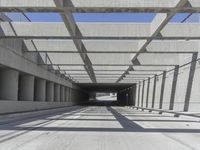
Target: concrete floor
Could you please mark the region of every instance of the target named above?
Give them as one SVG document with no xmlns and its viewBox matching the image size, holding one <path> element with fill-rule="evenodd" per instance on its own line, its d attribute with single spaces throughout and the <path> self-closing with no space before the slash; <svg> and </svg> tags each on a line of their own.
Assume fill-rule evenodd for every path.
<svg viewBox="0 0 200 150">
<path fill-rule="evenodd" d="M 46 115 L 25 119 L 21 119 L 9 122 L 1 123 L 0 128 L 0 150 L 135 150 L 178 150 L 200 150 L 200 124 L 199 119 L 186 117 L 175 118 L 171 115 L 165 114 L 160 115 L 156 113 L 149 113 L 121 107 L 96 107 L 92 106 L 90 107 L 75 107 L 72 111 L 68 111 Z"/>
</svg>

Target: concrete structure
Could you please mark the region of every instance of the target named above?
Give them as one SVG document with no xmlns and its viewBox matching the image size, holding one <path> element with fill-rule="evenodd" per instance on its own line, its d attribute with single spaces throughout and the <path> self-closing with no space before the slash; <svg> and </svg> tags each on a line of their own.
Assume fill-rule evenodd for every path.
<svg viewBox="0 0 200 150">
<path fill-rule="evenodd" d="M 24 101 L 34 101 L 34 76 L 28 75 L 23 75 L 23 74 L 19 76 L 19 88 L 18 99 Z"/>
<path fill-rule="evenodd" d="M 46 82 L 46 100 L 48 101 L 52 101 L 50 102 L 54 101 L 54 83 L 50 82 Z"/>
<path fill-rule="evenodd" d="M 0 86 L 0 93 L 1 99 L 10 100 L 17 100 L 18 98 L 18 81 L 19 73 L 17 71 L 6 68 L 7 69 L 1 69 L 0 80 L 1 85 Z"/>
<path fill-rule="evenodd" d="M 57 111 L 50 112 L 46 111 L 40 112 L 28 117 L 21 114 L 21 116 L 15 117 L 16 122 L 4 120 L 5 124 L 1 122 L 0 131 L 0 140 L 1 142 L 0 149 L 22 149 L 31 150 L 38 149 L 53 150 L 55 149 L 64 150 L 68 149 L 73 150 L 85 149 L 90 150 L 106 149 L 113 150 L 119 150 L 123 149 L 130 150 L 134 147 L 143 150 L 147 149 L 152 150 L 158 149 L 167 150 L 171 149 L 176 150 L 184 150 L 199 149 L 200 144 L 199 141 L 200 130 L 199 132 L 200 125 L 198 121 L 200 119 L 186 117 L 174 118 L 172 115 L 166 114 L 159 115 L 158 113 L 150 113 L 146 111 L 141 112 L 141 111 L 120 107 L 112 107 L 108 108 L 104 107 L 74 107 L 70 109 L 57 109 Z"/>
<path fill-rule="evenodd" d="M 200 75 L 200 54 L 200 25 L 199 21 L 200 4 L 200 0 L 170 0 L 166 1 L 156 0 L 86 0 L 83 2 L 80 0 L 37 0 L 33 1 L 27 0 L 0 0 L 0 118 L 7 114 L 35 111 L 52 113 L 49 109 L 66 111 L 75 108 L 74 113 L 85 112 L 96 112 L 91 116 L 96 116 L 93 121 L 97 121 L 97 124 L 89 123 L 82 127 L 80 122 L 86 119 L 71 115 L 67 118 L 61 115 L 61 119 L 82 119 L 78 124 L 80 128 L 73 127 L 62 129 L 62 122 L 60 126 L 60 121 L 55 122 L 58 128 L 52 127 L 41 127 L 45 134 L 50 131 L 71 131 L 76 133 L 78 131 L 97 132 L 101 130 L 107 134 L 114 132 L 120 137 L 119 132 L 128 132 L 125 136 L 130 136 L 131 141 L 139 140 L 131 132 L 137 132 L 146 133 L 140 137 L 144 140 L 149 132 L 163 133 L 170 132 L 178 132 L 174 129 L 158 129 L 159 127 L 153 123 L 138 123 L 134 117 L 130 120 L 126 113 L 134 115 L 141 113 L 145 116 L 158 113 L 164 117 L 167 113 L 173 116 L 184 116 L 189 125 L 191 120 L 186 117 L 199 117 L 200 103 Z M 149 22 L 142 23 L 138 22 L 111 22 L 107 23 L 103 22 L 78 22 L 73 18 L 73 13 L 82 13 L 80 12 L 97 13 L 113 13 L 117 12 L 142 13 L 155 13 L 155 17 Z M 168 134 L 162 138 L 166 141 L 167 149 L 197 149 L 199 146 L 193 134 L 199 132 L 196 128 L 200 127 L 195 124 L 190 130 L 186 130 L 185 124 L 181 124 L 184 128 L 177 131 L 180 133 L 190 132 L 191 134 L 186 135 L 186 139 L 190 136 L 194 141 L 195 146 L 180 137 L 172 137 Z M 106 107 L 98 108 L 76 107 L 73 105 L 87 105 L 95 104 L 95 93 L 99 92 L 112 93 L 117 93 L 117 102 L 110 104 L 118 106 L 130 106 L 128 107 Z M 63 21 L 61 22 L 33 22 L 26 16 L 26 12 L 34 13 L 39 12 L 47 13 L 52 12 L 57 13 Z M 23 145 L 10 145 L 6 142 L 9 137 L 4 141 L 3 138 L 8 136 L 12 130 L 30 130 L 26 127 L 21 129 L 20 123 L 15 126 L 9 126 L 8 131 L 6 126 L 0 127 L 2 131 L 0 138 L 4 143 L 4 149 L 7 145 L 11 149 L 20 149 L 21 146 L 26 149 Z M 140 149 L 157 149 L 150 144 L 157 143 L 149 137 L 146 145 L 134 143 Z M 15 13 L 17 12 L 26 18 L 20 22 L 12 20 L 9 16 L 8 12 Z M 182 21 L 175 23 L 170 21 L 180 13 L 189 13 Z M 114 149 L 115 144 L 104 145 L 109 137 L 104 135 L 105 139 L 104 143 L 100 143 L 104 149 Z M 87 125 L 98 125 L 98 115 L 106 115 L 99 120 L 104 122 L 99 127 L 89 129 Z M 115 128 L 102 128 L 110 123 L 113 124 L 114 119 L 118 121 Z M 85 145 L 73 143 L 69 149 L 77 149 Z M 128 146 L 115 147 L 123 149 L 129 149 L 134 148 L 128 141 Z M 45 148 L 54 149 L 59 145 L 57 140 L 55 145 Z M 176 118 L 177 122 L 173 125 L 179 126 L 179 122 L 183 121 Z M 166 138 L 166 136 L 172 139 L 177 139 L 175 143 Z M 171 127 L 168 123 L 164 123 L 163 126 Z M 97 142 L 100 136 L 94 139 Z M 144 111 L 139 113 L 136 109 Z M 154 138 L 161 142 L 157 136 Z M 86 141 L 91 139 L 86 136 Z M 156 129 L 145 129 L 151 127 Z M 90 144 L 95 144 L 93 140 Z M 44 148 L 39 146 L 39 150 Z M 44 119 L 53 119 L 48 117 Z M 105 121 L 107 118 L 110 122 Z M 116 139 L 119 141 L 123 139 Z M 32 126 L 36 125 L 31 123 Z M 21 139 L 15 138 L 20 141 Z"/>
</svg>

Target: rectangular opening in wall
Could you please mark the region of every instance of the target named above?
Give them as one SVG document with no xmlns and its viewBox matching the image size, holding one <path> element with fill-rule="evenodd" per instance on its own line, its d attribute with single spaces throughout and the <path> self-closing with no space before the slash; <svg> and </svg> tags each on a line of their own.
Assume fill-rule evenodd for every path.
<svg viewBox="0 0 200 150">
<path fill-rule="evenodd" d="M 117 93 L 96 93 L 96 100 L 99 101 L 117 101 Z"/>
</svg>

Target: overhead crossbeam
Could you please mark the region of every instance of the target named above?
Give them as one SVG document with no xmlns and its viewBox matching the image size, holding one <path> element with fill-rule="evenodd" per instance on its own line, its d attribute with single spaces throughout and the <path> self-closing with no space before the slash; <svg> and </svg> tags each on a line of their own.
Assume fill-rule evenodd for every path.
<svg viewBox="0 0 200 150">
<path fill-rule="evenodd" d="M 140 56 L 140 52 L 142 52 L 146 51 L 147 46 L 154 40 L 154 37 L 162 37 L 162 36 L 161 32 L 164 28 L 176 14 L 176 12 L 169 12 L 171 13 L 161 14 L 157 14 L 153 21 L 152 20 L 151 27 L 151 38 L 150 38 L 146 40 L 141 40 L 140 42 L 140 46 L 138 52 L 132 59 L 132 63 L 135 64 L 139 64 L 137 63 L 141 64 L 140 63 L 138 59 L 139 54 Z M 179 0 L 175 7 L 176 8 L 184 8 L 182 7 L 187 6 L 191 7 L 191 3 L 187 0 Z M 126 74 L 129 69 L 127 69 L 124 73 L 117 81 L 118 83 L 122 78 L 125 74 Z"/>
<path fill-rule="evenodd" d="M 0 0 L 0 11 L 3 12 L 54 12 L 65 13 L 66 11 L 73 12 L 87 13 L 88 12 L 105 12 L 109 13 L 114 12 L 148 12 L 159 13 L 180 12 L 185 12 L 189 13 L 193 12 L 200 12 L 199 8 L 200 6 L 200 2 L 196 1 L 190 0 L 192 8 L 187 6 L 187 5 L 183 7 L 177 8 L 176 6 L 178 2 L 178 0 L 166 0 L 168 1 L 162 0 L 164 1 L 158 0 L 136 0 L 132 1 L 124 0 L 123 1 L 119 0 L 85 0 L 83 4 L 83 0 L 72 0 L 70 4 L 67 0 L 62 0 L 62 7 L 57 8 L 53 0 L 36 0 L 32 1 L 28 0 L 19 0 L 21 1 L 15 0 Z"/>
<path fill-rule="evenodd" d="M 61 14 L 61 16 L 67 29 L 68 29 L 68 31 L 72 38 L 77 36 L 77 35 L 81 37 L 82 37 L 82 35 L 73 17 L 72 13 L 71 13 L 67 11 L 66 12 L 65 14 Z M 92 64 L 89 58 L 86 53 L 80 53 L 80 55 L 85 65 L 86 66 L 84 66 L 87 72 L 90 77 L 91 80 L 95 83 L 96 83 L 96 79 L 95 74 L 92 67 Z M 85 52 L 87 51 L 83 43 L 79 38 L 79 40 L 75 39 L 73 39 L 73 41 L 76 47 L 79 52 Z M 54 0 L 54 1 L 56 5 L 56 7 L 61 8 L 62 8 L 62 7 L 64 3 L 65 2 L 61 0 Z M 73 6 L 73 3 L 72 5 L 71 0 L 70 0 L 66 3 L 68 3 Z"/>
<path fill-rule="evenodd" d="M 165 20 L 161 18 L 164 17 L 169 21 L 168 15 L 158 14 L 155 18 L 152 23 L 147 23 L 143 24 L 137 23 L 132 23 L 127 27 L 126 23 L 117 24 L 117 23 L 108 24 L 102 23 L 98 23 L 94 24 L 84 23 L 84 26 L 79 30 L 76 24 L 76 29 L 72 29 L 68 31 L 64 23 L 52 23 L 54 22 L 46 23 L 42 22 L 38 23 L 34 22 L 1 22 L 0 25 L 1 30 L 0 35 L 1 39 L 7 38 L 26 39 L 26 40 L 31 39 L 35 39 L 62 40 L 66 39 L 71 40 L 125 40 L 141 39 L 146 41 L 140 41 L 139 45 L 137 50 L 141 50 L 147 47 L 154 39 L 161 40 L 169 40 L 186 39 L 184 40 L 200 39 L 200 24 L 196 23 L 173 23 L 167 24 Z M 153 25 L 161 19 L 163 22 L 165 21 L 165 29 L 162 23 L 163 30 L 160 29 L 155 31 L 155 28 L 159 25 Z M 113 32 L 113 25 L 116 28 L 114 29 L 121 32 Z M 81 43 L 85 45 L 89 43 L 84 41 Z M 92 27 L 88 28 L 89 24 Z M 82 23 L 78 23 L 79 26 Z M 72 37 L 71 34 L 75 34 Z M 159 34 L 161 36 L 155 36 Z M 74 33 L 68 33 L 73 32 Z"/>
</svg>

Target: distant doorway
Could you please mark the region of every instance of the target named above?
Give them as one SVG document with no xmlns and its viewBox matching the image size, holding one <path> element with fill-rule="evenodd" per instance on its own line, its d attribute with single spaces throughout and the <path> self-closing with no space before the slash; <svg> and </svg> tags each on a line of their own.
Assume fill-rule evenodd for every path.
<svg viewBox="0 0 200 150">
<path fill-rule="evenodd" d="M 96 93 L 96 100 L 99 101 L 117 101 L 117 93 Z"/>
</svg>

